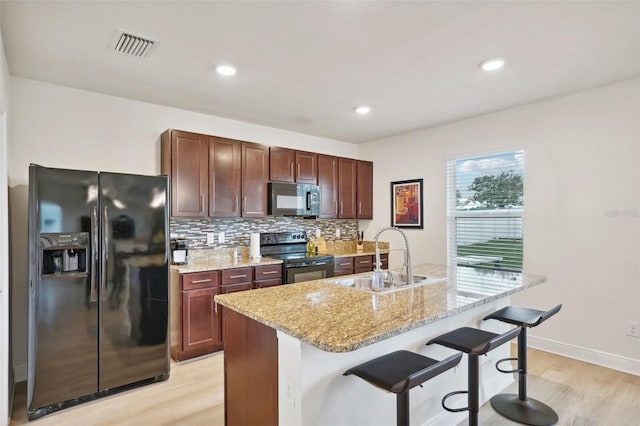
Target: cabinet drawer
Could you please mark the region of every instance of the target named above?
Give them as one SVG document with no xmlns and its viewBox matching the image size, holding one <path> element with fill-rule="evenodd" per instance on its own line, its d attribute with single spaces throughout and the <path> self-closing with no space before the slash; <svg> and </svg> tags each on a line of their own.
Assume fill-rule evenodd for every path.
<svg viewBox="0 0 640 426">
<path fill-rule="evenodd" d="M 249 290 L 253 288 L 253 283 L 251 282 L 247 282 L 249 283 L 244 283 L 225 285 L 220 287 L 220 293 L 223 294 L 235 292 L 240 291 Z"/>
<path fill-rule="evenodd" d="M 368 255 L 364 256 L 356 256 L 354 262 L 355 262 L 354 267 L 356 269 L 363 269 L 368 268 L 370 271 L 373 263 L 372 260 L 372 256 Z"/>
<path fill-rule="evenodd" d="M 240 268 L 221 270 L 221 284 L 224 285 L 235 284 L 249 282 L 253 281 L 253 267 L 248 267 L 246 268 Z"/>
<path fill-rule="evenodd" d="M 270 279 L 258 281 L 257 280 L 254 284 L 254 288 L 258 289 L 268 287 L 280 285 L 282 284 L 282 279 L 280 278 L 276 278 L 274 279 Z"/>
<path fill-rule="evenodd" d="M 381 269 L 388 269 L 388 262 L 389 254 L 387 253 L 381 253 L 380 255 L 381 265 Z M 373 256 L 373 261 L 372 266 L 374 270 L 376 266 L 375 261 L 375 256 Z"/>
<path fill-rule="evenodd" d="M 334 270 L 336 271 L 353 270 L 354 264 L 354 258 L 352 257 L 341 257 L 343 258 L 338 258 L 334 259 Z"/>
<path fill-rule="evenodd" d="M 212 271 L 214 272 L 191 273 L 182 275 L 182 290 L 191 290 L 211 287 L 218 286 L 219 282 L 219 271 Z"/>
<path fill-rule="evenodd" d="M 255 278 L 254 276 L 255 281 L 264 280 L 270 280 L 282 277 L 282 264 L 273 264 L 275 265 L 270 265 L 256 266 L 255 269 Z"/>
</svg>

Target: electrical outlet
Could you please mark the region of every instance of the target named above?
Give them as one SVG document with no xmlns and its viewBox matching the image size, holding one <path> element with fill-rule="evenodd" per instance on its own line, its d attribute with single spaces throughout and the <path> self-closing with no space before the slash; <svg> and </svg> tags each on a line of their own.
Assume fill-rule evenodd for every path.
<svg viewBox="0 0 640 426">
<path fill-rule="evenodd" d="M 633 337 L 640 337 L 640 325 L 638 322 L 628 321 L 627 324 L 627 335 Z"/>
<path fill-rule="evenodd" d="M 336 229 L 335 232 L 335 234 L 336 238 L 340 238 L 341 234 L 341 233 L 340 229 Z"/>
<path fill-rule="evenodd" d="M 320 238 L 321 236 L 321 232 L 320 228 L 316 228 L 315 233 L 316 238 Z"/>
<path fill-rule="evenodd" d="M 226 240 L 225 236 L 225 232 L 219 232 L 218 235 L 218 240 L 220 244 L 224 244 Z"/>
<path fill-rule="evenodd" d="M 206 235 L 206 243 L 209 245 L 211 245 L 215 243 L 214 234 L 213 232 L 207 232 Z"/>
</svg>

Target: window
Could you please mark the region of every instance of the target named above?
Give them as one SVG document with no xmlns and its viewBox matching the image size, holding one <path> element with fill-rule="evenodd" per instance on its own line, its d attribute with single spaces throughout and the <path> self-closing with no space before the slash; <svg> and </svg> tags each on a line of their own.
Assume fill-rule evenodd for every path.
<svg viewBox="0 0 640 426">
<path fill-rule="evenodd" d="M 522 221 L 524 208 L 523 197 L 524 175 L 524 151 L 521 150 L 477 157 L 455 159 L 447 161 L 447 240 L 449 265 L 457 265 L 458 270 L 464 268 L 489 275 L 491 271 L 507 274 L 522 273 L 523 247 Z M 482 293 L 490 291 L 483 282 Z M 478 292 L 479 288 L 471 288 L 467 290 Z"/>
</svg>

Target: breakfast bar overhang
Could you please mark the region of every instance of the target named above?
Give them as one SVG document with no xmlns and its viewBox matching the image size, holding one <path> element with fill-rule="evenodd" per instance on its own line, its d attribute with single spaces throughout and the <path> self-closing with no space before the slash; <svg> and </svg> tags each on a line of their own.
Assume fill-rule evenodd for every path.
<svg viewBox="0 0 640 426">
<path fill-rule="evenodd" d="M 427 264 L 414 267 L 414 272 L 425 276 L 447 278 L 426 284 L 379 294 L 341 286 L 326 280 L 318 280 L 245 292 L 215 296 L 216 303 L 224 306 L 225 382 L 225 421 L 227 425 L 255 424 L 272 425 L 381 425 L 395 423 L 395 394 L 372 390 L 363 380 L 343 376 L 343 372 L 355 365 L 396 350 L 405 349 L 439 360 L 456 353 L 450 349 L 424 345 L 429 339 L 459 327 L 468 326 L 501 333 L 510 327 L 497 321 L 481 321 L 484 316 L 509 304 L 510 295 L 545 282 L 546 278 L 542 276 L 453 265 L 448 266 Z M 458 368 L 446 372 L 411 392 L 410 417 L 415 424 L 457 423 L 465 418 L 465 413 L 448 413 L 441 408 L 440 401 L 445 393 L 466 388 L 466 366 L 464 358 Z M 509 345 L 503 345 L 480 360 L 480 397 L 481 404 L 513 382 L 512 376 L 498 373 L 494 367 L 496 361 L 509 356 Z M 461 407 L 465 405 L 464 395 L 448 402 Z"/>
</svg>

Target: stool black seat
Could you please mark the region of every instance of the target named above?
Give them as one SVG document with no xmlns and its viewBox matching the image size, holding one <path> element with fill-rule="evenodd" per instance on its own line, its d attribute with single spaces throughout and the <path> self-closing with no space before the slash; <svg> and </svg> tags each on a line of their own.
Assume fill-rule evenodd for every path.
<svg viewBox="0 0 640 426">
<path fill-rule="evenodd" d="M 396 417 L 398 426 L 409 426 L 409 390 L 442 373 L 454 367 L 460 362 L 462 354 L 455 354 L 443 360 L 438 361 L 414 352 L 403 350 L 399 350 L 368 361 L 351 368 L 344 372 L 345 376 L 353 374 L 382 389 L 397 394 L 396 401 L 397 412 Z"/>
<path fill-rule="evenodd" d="M 426 345 L 435 344 L 439 344 L 468 354 L 468 388 L 464 391 L 457 391 L 446 394 L 442 399 L 442 405 L 445 410 L 452 412 L 469 411 L 469 426 L 478 426 L 479 400 L 479 355 L 485 354 L 519 335 L 521 328 L 514 328 L 502 334 L 498 334 L 486 331 L 468 327 L 462 327 L 434 338 L 429 341 Z M 450 408 L 445 403 L 448 398 L 458 394 L 467 394 L 468 406 L 463 408 Z"/>
<path fill-rule="evenodd" d="M 547 426 L 557 423 L 558 417 L 556 413 L 552 408 L 541 402 L 527 396 L 526 382 L 527 372 L 527 335 L 526 328 L 535 327 L 560 311 L 562 305 L 558 305 L 547 311 L 543 311 L 522 307 L 508 306 L 486 316 L 483 320 L 494 319 L 517 326 L 522 330 L 518 338 L 518 357 L 501 359 L 496 364 L 496 369 L 505 373 L 518 372 L 518 395 L 512 394 L 498 394 L 491 398 L 490 402 L 495 411 L 507 418 L 520 423 L 535 426 Z M 514 370 L 505 370 L 500 368 L 500 362 L 518 360 L 518 367 Z"/>
</svg>

